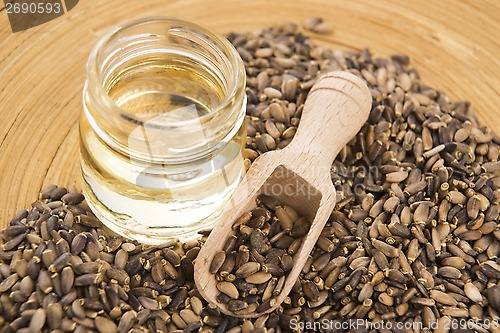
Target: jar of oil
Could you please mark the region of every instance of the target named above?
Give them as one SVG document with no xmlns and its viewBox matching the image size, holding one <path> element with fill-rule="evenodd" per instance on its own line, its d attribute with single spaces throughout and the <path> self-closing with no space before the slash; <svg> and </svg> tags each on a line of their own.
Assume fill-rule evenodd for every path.
<svg viewBox="0 0 500 333">
<path fill-rule="evenodd" d="M 197 24 L 171 18 L 150 18 L 133 22 L 118 28 L 100 40 L 89 57 L 83 97 L 83 110 L 80 122 L 81 150 L 81 163 L 84 193 L 89 205 L 98 218 L 113 231 L 145 243 L 160 243 L 170 238 L 187 239 L 196 236 L 198 231 L 211 227 L 244 174 L 242 151 L 246 139 L 245 110 L 245 72 L 243 63 L 234 47 L 223 37 Z"/>
</svg>

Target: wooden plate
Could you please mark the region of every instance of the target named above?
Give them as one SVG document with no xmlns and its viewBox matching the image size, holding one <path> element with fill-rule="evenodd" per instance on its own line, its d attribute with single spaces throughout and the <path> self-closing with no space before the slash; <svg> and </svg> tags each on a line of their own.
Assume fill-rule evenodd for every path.
<svg viewBox="0 0 500 333">
<path fill-rule="evenodd" d="M 51 182 L 66 186 L 79 182 L 78 147 L 78 121 L 81 108 L 81 94 L 85 76 L 85 63 L 91 49 L 100 36 L 118 24 L 145 16 L 177 16 L 198 21 L 223 33 L 231 31 L 246 31 L 289 20 L 299 23 L 306 17 L 321 16 L 335 28 L 334 35 L 316 36 L 319 43 L 334 48 L 358 48 L 369 47 L 376 55 L 409 54 L 426 83 L 445 92 L 453 98 L 470 100 L 481 120 L 497 132 L 500 127 L 500 37 L 500 2 L 493 0 L 474 1 L 444 0 L 437 1 L 307 0 L 282 1 L 264 0 L 239 1 L 229 0 L 152 0 L 148 1 L 94 0 L 80 2 L 73 10 L 49 23 L 22 32 L 12 33 L 3 4 L 0 8 L 0 223 L 5 226 L 13 214 L 33 201 L 42 186 Z"/>
</svg>

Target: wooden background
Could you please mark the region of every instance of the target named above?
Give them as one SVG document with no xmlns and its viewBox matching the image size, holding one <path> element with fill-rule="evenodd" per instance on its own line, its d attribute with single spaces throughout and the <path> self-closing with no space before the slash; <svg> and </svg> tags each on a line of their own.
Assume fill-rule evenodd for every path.
<svg viewBox="0 0 500 333">
<path fill-rule="evenodd" d="M 79 4 L 68 13 L 44 25 L 13 34 L 10 28 L 4 5 L 0 1 L 0 225 L 6 225 L 13 214 L 35 200 L 38 192 L 44 184 L 55 183 L 62 185 L 79 184 L 78 151 L 78 121 L 81 108 L 81 94 L 85 76 L 85 62 L 91 49 L 100 36 L 118 24 L 138 18 L 152 15 L 177 16 L 198 21 L 223 33 L 231 31 L 246 31 L 289 20 L 299 23 L 306 17 L 321 16 L 335 28 L 334 35 L 317 36 L 318 42 L 335 48 L 370 48 L 374 54 L 387 55 L 398 53 L 409 54 L 425 82 L 448 93 L 453 98 L 470 100 L 480 119 L 496 131 L 500 133 L 500 2 L 496 0 L 436 0 L 432 1 L 366 0 L 251 0 L 245 1 L 223 0 L 80 0 Z"/>
</svg>

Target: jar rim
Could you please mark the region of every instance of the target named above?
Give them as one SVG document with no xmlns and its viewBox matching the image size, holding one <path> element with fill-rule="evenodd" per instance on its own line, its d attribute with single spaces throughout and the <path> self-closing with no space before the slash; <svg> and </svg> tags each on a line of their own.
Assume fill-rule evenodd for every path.
<svg viewBox="0 0 500 333">
<path fill-rule="evenodd" d="M 192 123 L 208 120 L 219 114 L 220 110 L 225 110 L 237 93 L 238 89 L 238 84 L 243 78 L 243 85 L 245 73 L 243 62 L 235 47 L 221 34 L 201 24 L 171 16 L 151 16 L 129 21 L 116 27 L 101 37 L 92 49 L 87 62 L 87 80 L 100 83 L 89 85 L 87 88 L 103 98 L 107 108 L 109 108 L 119 113 L 127 113 L 127 111 L 116 104 L 111 98 L 102 83 L 102 73 L 100 72 L 98 60 L 99 53 L 103 50 L 106 44 L 112 42 L 115 37 L 124 32 L 138 26 L 156 23 L 161 23 L 178 24 L 184 27 L 188 27 L 194 30 L 200 31 L 214 39 L 217 43 L 229 51 L 223 53 L 233 68 L 230 73 L 232 85 L 228 85 L 228 90 L 226 95 L 220 103 L 208 113 L 193 119 L 178 120 L 172 121 L 171 126 L 188 126 Z"/>
</svg>

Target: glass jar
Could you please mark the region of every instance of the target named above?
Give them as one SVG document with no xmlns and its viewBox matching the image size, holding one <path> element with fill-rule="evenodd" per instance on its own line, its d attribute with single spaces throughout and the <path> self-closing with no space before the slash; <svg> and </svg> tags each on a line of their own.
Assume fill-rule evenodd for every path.
<svg viewBox="0 0 500 333">
<path fill-rule="evenodd" d="M 87 65 L 87 76 L 83 96 L 83 110 L 80 121 L 81 161 L 84 194 L 93 212 L 110 229 L 122 235 L 147 243 L 160 243 L 172 237 L 185 240 L 195 236 L 199 230 L 209 228 L 216 219 L 245 172 L 242 154 L 246 138 L 245 110 L 246 102 L 244 65 L 235 48 L 222 36 L 206 28 L 190 22 L 171 18 L 148 18 L 132 22 L 120 27 L 103 37 L 91 52 Z"/>
</svg>

